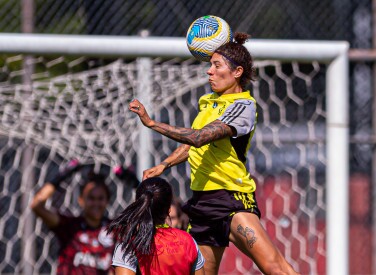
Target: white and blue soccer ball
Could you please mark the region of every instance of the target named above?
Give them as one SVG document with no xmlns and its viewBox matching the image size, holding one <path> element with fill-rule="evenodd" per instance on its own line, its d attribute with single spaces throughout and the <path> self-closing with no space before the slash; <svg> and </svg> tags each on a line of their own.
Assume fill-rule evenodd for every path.
<svg viewBox="0 0 376 275">
<path fill-rule="evenodd" d="M 233 40 L 233 33 L 229 25 L 226 21 L 219 17 L 210 15 L 197 18 L 190 26 L 187 33 L 186 39 L 188 48 L 192 55 L 197 59 L 201 61 L 209 62 L 211 57 L 216 49 L 222 45 Z"/>
</svg>

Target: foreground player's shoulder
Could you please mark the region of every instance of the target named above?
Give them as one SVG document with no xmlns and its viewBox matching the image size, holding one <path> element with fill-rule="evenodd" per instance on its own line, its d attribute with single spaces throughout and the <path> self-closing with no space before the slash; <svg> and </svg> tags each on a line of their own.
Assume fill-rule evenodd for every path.
<svg viewBox="0 0 376 275">
<path fill-rule="evenodd" d="M 121 243 L 119 243 L 115 246 L 112 259 L 112 266 L 114 266 L 117 270 L 116 269 L 116 274 L 120 273 L 121 274 L 128 274 L 126 273 L 122 273 L 119 271 L 125 272 L 129 270 L 135 273 L 137 272 L 137 268 L 138 262 L 136 256 L 133 254 L 126 254 L 123 252 Z"/>
<path fill-rule="evenodd" d="M 179 238 L 184 239 L 189 242 L 194 242 L 194 241 L 191 235 L 187 232 L 183 230 L 176 228 L 170 228 L 170 230 L 173 234 L 175 236 L 179 236 Z"/>
</svg>

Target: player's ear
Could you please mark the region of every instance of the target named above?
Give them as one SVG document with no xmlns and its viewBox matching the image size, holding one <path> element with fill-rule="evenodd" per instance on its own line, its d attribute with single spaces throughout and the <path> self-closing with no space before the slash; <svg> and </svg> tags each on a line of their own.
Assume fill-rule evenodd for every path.
<svg viewBox="0 0 376 275">
<path fill-rule="evenodd" d="M 242 75 L 244 70 L 242 66 L 237 66 L 235 70 L 234 71 L 234 77 L 236 78 L 240 78 Z"/>
</svg>

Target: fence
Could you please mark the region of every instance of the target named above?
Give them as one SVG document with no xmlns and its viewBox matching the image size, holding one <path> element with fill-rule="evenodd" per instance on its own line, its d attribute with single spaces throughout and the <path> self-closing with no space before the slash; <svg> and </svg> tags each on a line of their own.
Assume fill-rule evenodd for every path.
<svg viewBox="0 0 376 275">
<path fill-rule="evenodd" d="M 185 36 L 188 27 L 193 20 L 201 16 L 210 14 L 222 17 L 237 31 L 247 32 L 256 38 L 293 39 L 307 39 L 344 40 L 351 41 L 354 29 L 354 23 L 367 18 L 367 12 L 371 12 L 371 0 L 366 1 L 336 0 L 309 1 L 309 3 L 304 3 L 300 1 L 279 1 L 269 0 L 259 1 L 235 0 L 230 2 L 223 0 L 210 0 L 193 2 L 188 0 L 79 0 L 34 0 L 12 1 L 2 0 L 0 4 L 0 32 L 30 32 L 52 34 L 82 34 L 105 35 L 136 35 L 142 30 L 146 29 L 154 36 L 180 37 Z M 361 11 L 361 16 L 355 15 Z M 363 30 L 367 30 L 365 25 Z"/>
</svg>

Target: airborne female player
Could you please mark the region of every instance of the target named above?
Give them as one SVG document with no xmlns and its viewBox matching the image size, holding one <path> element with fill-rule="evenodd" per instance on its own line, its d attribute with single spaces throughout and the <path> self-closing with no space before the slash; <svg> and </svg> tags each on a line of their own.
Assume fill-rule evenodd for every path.
<svg viewBox="0 0 376 275">
<path fill-rule="evenodd" d="M 185 128 L 175 127 L 152 120 L 141 103 L 136 99 L 129 104 L 129 109 L 138 115 L 140 119 L 145 126 L 182 144 L 168 157 L 161 164 L 144 171 L 143 179 L 158 176 L 167 168 L 188 160 L 191 167 L 191 187 L 194 196 L 182 207 L 190 219 L 190 233 L 198 243 L 206 261 L 204 269 L 206 274 L 214 274 L 218 273 L 220 262 L 225 249 L 231 241 L 245 254 L 252 259 L 264 274 L 297 274 L 271 241 L 259 220 L 260 214 L 254 194 L 256 186 L 246 167 L 246 156 L 256 125 L 256 101 L 245 87 L 252 79 L 254 71 L 252 57 L 243 44 L 249 36 L 243 33 L 235 33 L 233 42 L 229 42 L 219 47 L 210 58 L 211 66 L 207 72 L 213 93 L 202 96 L 199 101 L 199 112 L 191 128 Z"/>
</svg>

